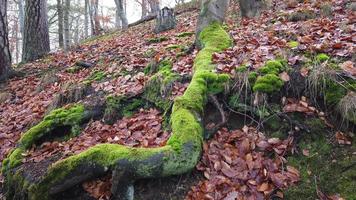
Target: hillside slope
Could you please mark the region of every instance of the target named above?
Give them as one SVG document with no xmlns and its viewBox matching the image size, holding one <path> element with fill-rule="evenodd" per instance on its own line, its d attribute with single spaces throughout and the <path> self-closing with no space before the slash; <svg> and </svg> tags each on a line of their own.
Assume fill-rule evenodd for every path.
<svg viewBox="0 0 356 200">
<path fill-rule="evenodd" d="M 355 171 L 355 122 L 356 117 L 355 46 L 354 5 L 345 0 L 298 3 L 274 1 L 269 10 L 256 20 L 241 20 L 236 17 L 237 5 L 231 6 L 225 28 L 231 35 L 234 45 L 223 52 L 214 54 L 213 59 L 217 73 L 229 74 L 230 79 L 223 92 L 219 86 L 211 86 L 211 94 L 203 120 L 207 140 L 203 147 L 203 154 L 195 172 L 182 176 L 157 180 L 141 181 L 135 184 L 136 199 L 248 199 L 270 199 L 274 198 L 297 199 L 354 199 Z M 28 63 L 18 68 L 26 73 L 24 77 L 12 79 L 0 87 L 0 157 L 3 174 L 8 168 L 29 173 L 34 181 L 36 175 L 43 174 L 51 164 L 82 152 L 98 144 L 119 144 L 131 147 L 164 147 L 171 135 L 170 116 L 173 100 L 184 94 L 192 78 L 194 61 L 199 51 L 191 48 L 195 40 L 194 35 L 198 10 L 179 15 L 177 29 L 156 35 L 152 33 L 153 21 L 132 27 L 126 32 L 116 32 L 89 39 L 81 45 L 74 47 L 69 53 L 57 52 L 33 63 Z M 111 174 L 107 173 L 101 178 L 81 184 L 70 192 L 61 194 L 57 199 L 82 198 L 110 199 Z M 48 137 L 39 137 L 35 143 L 28 143 L 27 150 L 18 152 L 12 150 L 24 141 L 24 135 L 35 132 L 39 124 L 50 133 Z M 91 108 L 90 117 L 77 117 L 83 104 Z M 54 122 L 49 120 L 64 115 L 64 121 Z M 6 190 L 16 196 L 16 189 L 10 187 Z M 221 113 L 228 119 L 221 125 Z M 1 175 L 0 184 L 1 189 L 5 180 Z M 47 128 L 44 123 L 52 123 Z"/>
</svg>

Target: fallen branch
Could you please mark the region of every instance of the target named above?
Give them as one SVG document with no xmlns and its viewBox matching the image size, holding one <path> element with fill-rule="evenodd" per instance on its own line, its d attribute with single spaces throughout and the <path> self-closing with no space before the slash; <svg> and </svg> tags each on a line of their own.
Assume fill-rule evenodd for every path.
<svg viewBox="0 0 356 200">
<path fill-rule="evenodd" d="M 208 97 L 210 102 L 217 108 L 220 114 L 221 118 L 221 122 L 217 124 L 213 127 L 209 129 L 208 129 L 206 134 L 208 138 L 209 138 L 221 128 L 226 125 L 226 124 L 228 121 L 226 117 L 226 115 L 222 105 L 219 102 L 216 96 L 214 95 L 209 95 Z"/>
</svg>

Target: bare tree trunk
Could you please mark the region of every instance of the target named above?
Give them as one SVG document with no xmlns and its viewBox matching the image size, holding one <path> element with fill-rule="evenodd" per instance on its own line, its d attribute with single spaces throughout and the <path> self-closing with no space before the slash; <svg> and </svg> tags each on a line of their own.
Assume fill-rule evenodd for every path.
<svg viewBox="0 0 356 200">
<path fill-rule="evenodd" d="M 65 0 L 65 4 L 64 17 L 64 36 L 65 40 L 64 47 L 66 51 L 68 51 L 70 47 L 71 43 L 70 28 L 69 16 L 70 14 L 70 0 Z"/>
<path fill-rule="evenodd" d="M 148 0 L 151 10 L 151 14 L 156 15 L 160 10 L 159 0 Z"/>
<path fill-rule="evenodd" d="M 120 17 L 121 21 L 122 29 L 126 30 L 128 27 L 128 22 L 125 11 L 124 4 L 123 0 L 115 0 L 115 2 L 118 14 Z"/>
<path fill-rule="evenodd" d="M 100 33 L 101 26 L 100 25 L 100 21 L 98 16 L 99 8 L 99 0 L 93 0 L 92 11 L 93 9 L 94 30 L 94 35 L 99 35 Z"/>
<path fill-rule="evenodd" d="M 84 19 L 84 35 L 86 39 L 88 37 L 89 21 L 88 17 L 90 16 L 88 16 L 89 12 L 88 13 L 89 5 L 89 0 L 85 0 L 85 7 L 84 16 L 85 14 Z"/>
<path fill-rule="evenodd" d="M 147 0 L 142 0 L 141 6 L 142 8 L 142 14 L 141 19 L 145 18 L 148 14 L 148 10 L 147 6 L 148 8 Z"/>
<path fill-rule="evenodd" d="M 239 0 L 240 7 L 241 11 L 241 16 L 244 17 L 251 18 L 259 16 L 261 12 L 266 6 L 263 0 Z"/>
<path fill-rule="evenodd" d="M 62 0 L 57 0 L 57 4 L 58 20 L 58 30 L 59 46 L 60 48 L 64 48 L 64 44 L 63 27 L 63 5 Z"/>
<path fill-rule="evenodd" d="M 25 13 L 24 33 L 23 44 L 23 51 L 22 60 L 25 62 L 32 61 L 40 58 L 46 54 L 50 51 L 50 47 L 48 26 L 47 15 L 47 5 L 46 0 L 26 0 Z"/>
<path fill-rule="evenodd" d="M 19 20 L 20 22 L 19 21 L 21 35 L 23 35 L 24 27 L 24 0 L 18 0 L 19 16 Z"/>
<path fill-rule="evenodd" d="M 11 70 L 11 56 L 9 48 L 8 32 L 7 11 L 7 0 L 0 0 L 0 81 L 7 79 L 8 75 Z"/>
</svg>

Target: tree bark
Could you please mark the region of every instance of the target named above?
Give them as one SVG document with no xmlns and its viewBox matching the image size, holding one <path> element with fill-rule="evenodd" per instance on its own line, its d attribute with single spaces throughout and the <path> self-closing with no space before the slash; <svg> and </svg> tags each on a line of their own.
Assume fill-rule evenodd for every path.
<svg viewBox="0 0 356 200">
<path fill-rule="evenodd" d="M 60 48 L 64 48 L 64 44 L 63 27 L 63 5 L 62 0 L 57 0 L 57 4 L 58 20 L 58 32 L 59 46 Z"/>
<path fill-rule="evenodd" d="M 89 6 L 89 0 L 85 0 L 85 7 L 84 16 L 85 14 L 84 19 L 84 35 L 86 39 L 88 36 L 89 22 L 89 18 L 88 14 L 90 13 L 88 12 Z"/>
<path fill-rule="evenodd" d="M 148 0 L 150 7 L 152 16 L 153 15 L 157 15 L 160 10 L 159 0 Z"/>
<path fill-rule="evenodd" d="M 24 31 L 23 46 L 23 51 L 22 60 L 25 62 L 32 61 L 38 59 L 47 54 L 50 50 L 49 33 L 48 29 L 47 14 L 47 5 L 46 0 L 26 0 Z"/>
<path fill-rule="evenodd" d="M 142 12 L 141 19 L 143 19 L 148 15 L 147 0 L 142 0 L 141 6 Z"/>
<path fill-rule="evenodd" d="M 241 11 L 241 15 L 242 17 L 253 18 L 259 16 L 261 12 L 264 8 L 266 6 L 263 0 L 239 0 L 240 7 Z"/>
<path fill-rule="evenodd" d="M 115 0 L 116 8 L 119 16 L 121 20 L 121 25 L 123 30 L 126 30 L 128 27 L 128 22 L 125 11 L 124 4 L 123 0 Z"/>
<path fill-rule="evenodd" d="M 201 8 L 201 12 L 198 21 L 197 29 L 196 31 L 197 39 L 196 43 L 199 48 L 202 48 L 201 44 L 200 44 L 198 36 L 199 36 L 201 31 L 206 27 L 213 22 L 217 22 L 221 23 L 224 21 L 226 13 L 228 8 L 229 2 L 229 0 L 203 0 L 202 3 Z"/>
<path fill-rule="evenodd" d="M 0 0 L 0 81 L 7 79 L 10 71 L 11 71 L 11 56 L 9 48 L 8 32 L 7 11 L 7 0 Z"/>
<path fill-rule="evenodd" d="M 64 45 L 65 51 L 68 51 L 70 47 L 71 43 L 70 26 L 69 18 L 70 12 L 70 0 L 65 0 L 65 4 L 64 17 L 64 35 L 65 41 Z"/>
</svg>

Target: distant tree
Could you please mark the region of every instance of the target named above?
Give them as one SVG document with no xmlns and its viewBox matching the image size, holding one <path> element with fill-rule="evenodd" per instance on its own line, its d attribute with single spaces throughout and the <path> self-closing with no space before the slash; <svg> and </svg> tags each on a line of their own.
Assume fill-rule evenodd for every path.
<svg viewBox="0 0 356 200">
<path fill-rule="evenodd" d="M 239 0 L 240 7 L 241 11 L 241 16 L 243 17 L 252 18 L 260 15 L 261 11 L 265 8 L 266 4 L 265 5 L 265 0 Z"/>
<path fill-rule="evenodd" d="M 89 34 L 88 32 L 89 26 L 89 0 L 85 0 L 84 13 L 85 17 L 84 15 L 84 37 L 87 38 Z"/>
<path fill-rule="evenodd" d="M 9 48 L 8 32 L 7 15 L 7 0 L 0 0 L 0 81 L 7 79 L 11 70 L 11 56 Z"/>
<path fill-rule="evenodd" d="M 63 21 L 64 17 L 63 10 L 63 5 L 62 0 L 57 0 L 57 4 L 58 20 L 58 32 L 59 46 L 60 48 L 64 48 L 64 44 L 63 27 Z"/>
<path fill-rule="evenodd" d="M 159 0 L 148 0 L 148 1 L 150 8 L 150 13 L 154 15 L 156 15 L 160 10 L 160 5 Z"/>
<path fill-rule="evenodd" d="M 22 60 L 25 62 L 32 61 L 40 58 L 49 52 L 50 50 L 49 34 L 47 18 L 47 5 L 46 0 L 26 0 L 25 11 L 24 35 L 23 40 L 23 51 Z"/>
<path fill-rule="evenodd" d="M 70 27 L 70 20 L 69 22 L 70 14 L 70 8 L 71 10 L 70 0 L 65 0 L 64 18 L 63 23 L 64 21 L 64 35 L 65 41 L 64 46 L 66 51 L 68 50 L 71 44 L 71 40 Z"/>
<path fill-rule="evenodd" d="M 125 10 L 124 1 L 122 0 L 115 0 L 115 1 L 117 12 L 121 20 L 121 25 L 124 30 L 128 28 L 128 22 Z"/>
</svg>

